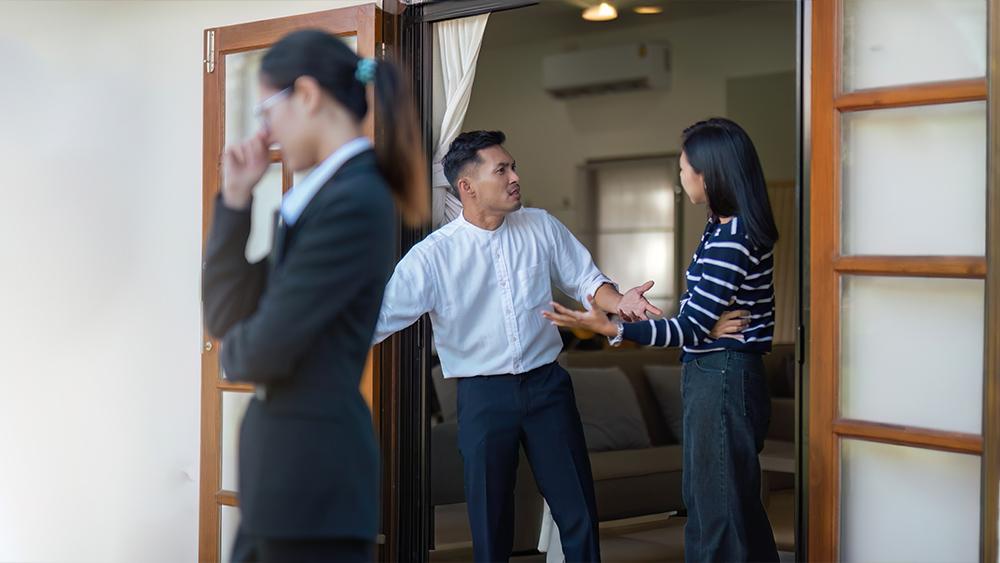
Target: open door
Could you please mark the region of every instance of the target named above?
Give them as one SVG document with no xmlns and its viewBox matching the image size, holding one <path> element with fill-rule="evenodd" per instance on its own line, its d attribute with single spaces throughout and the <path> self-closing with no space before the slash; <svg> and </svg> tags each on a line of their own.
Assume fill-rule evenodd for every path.
<svg viewBox="0 0 1000 563">
<path fill-rule="evenodd" d="M 363 57 L 374 57 L 381 33 L 381 12 L 374 3 L 352 7 L 209 29 L 205 33 L 203 144 L 203 242 L 208 236 L 215 198 L 219 188 L 221 155 L 224 145 L 251 136 L 258 126 L 251 110 L 257 102 L 257 77 L 261 58 L 268 47 L 290 32 L 306 28 L 319 28 L 342 37 Z M 236 490 L 237 441 L 239 425 L 253 392 L 253 386 L 226 382 L 219 363 L 218 343 L 204 335 L 202 361 L 200 501 L 199 522 L 199 560 L 203 562 L 227 561 L 239 519 Z M 293 173 L 283 164 L 281 150 L 271 150 L 272 166 L 255 190 L 251 236 L 247 248 L 248 259 L 260 260 L 270 251 L 273 227 L 271 220 L 283 194 L 295 181 Z M 370 356 L 362 382 L 362 391 L 370 406 L 377 395 Z M 365 125 L 366 134 L 374 139 L 376 118 L 370 114 Z"/>
<path fill-rule="evenodd" d="M 995 421 L 997 315 L 984 315 L 987 303 L 995 303 L 995 263 L 987 267 L 988 215 L 995 221 L 997 201 L 988 195 L 987 69 L 996 53 L 987 51 L 987 15 L 998 3 L 985 0 L 924 1 L 826 0 L 811 3 L 812 63 L 809 382 L 808 409 L 808 560 L 882 560 L 941 561 L 996 560 L 996 469 L 990 454 L 996 434 L 985 421 Z"/>
</svg>

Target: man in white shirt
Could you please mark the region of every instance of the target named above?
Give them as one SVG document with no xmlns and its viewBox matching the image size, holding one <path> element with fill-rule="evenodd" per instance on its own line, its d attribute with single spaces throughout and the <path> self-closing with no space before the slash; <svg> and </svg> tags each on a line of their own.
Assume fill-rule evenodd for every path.
<svg viewBox="0 0 1000 563">
<path fill-rule="evenodd" d="M 627 320 L 647 319 L 647 314 L 662 314 L 643 297 L 651 283 L 620 294 L 614 284 L 595 266 L 587 249 L 556 219 L 541 209 L 522 208 L 520 187 L 514 159 L 502 146 L 506 136 L 499 131 L 474 131 L 457 136 L 443 162 L 446 175 L 461 197 L 464 213 L 417 244 L 400 260 L 386 289 L 375 335 L 375 343 L 410 325 L 429 312 L 444 377 L 458 379 L 458 439 L 464 465 L 465 490 L 476 562 L 508 561 L 513 541 L 513 493 L 520 446 L 522 442 L 536 481 L 553 514 L 567 561 L 599 561 L 598 526 L 592 477 L 586 445 L 569 375 L 555 362 L 563 346 L 557 328 L 540 315 L 550 305 L 552 284 L 585 305 L 590 294 L 604 310 L 616 311 Z"/>
</svg>

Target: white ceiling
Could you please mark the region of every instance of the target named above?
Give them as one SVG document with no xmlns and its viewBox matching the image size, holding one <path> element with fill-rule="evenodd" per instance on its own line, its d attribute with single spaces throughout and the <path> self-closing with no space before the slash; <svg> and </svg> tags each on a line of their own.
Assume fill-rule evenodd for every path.
<svg viewBox="0 0 1000 563">
<path fill-rule="evenodd" d="M 607 0 L 618 9 L 619 18 L 609 22 L 590 22 L 582 19 L 581 14 L 586 6 L 599 4 L 601 0 L 541 0 L 539 5 L 498 13 L 491 15 L 483 48 L 487 49 L 537 40 L 541 38 L 604 32 L 610 30 L 687 19 L 711 17 L 740 10 L 751 9 L 756 6 L 778 2 L 791 4 L 796 0 Z M 663 13 L 655 15 L 638 15 L 631 10 L 636 6 L 646 6 L 651 5 L 663 7 Z"/>
</svg>

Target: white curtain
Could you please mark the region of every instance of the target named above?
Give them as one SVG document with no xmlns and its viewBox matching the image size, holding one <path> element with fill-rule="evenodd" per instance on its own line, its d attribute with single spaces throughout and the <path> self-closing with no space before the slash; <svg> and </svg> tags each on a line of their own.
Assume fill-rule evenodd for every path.
<svg viewBox="0 0 1000 563">
<path fill-rule="evenodd" d="M 435 25 L 436 41 L 438 49 L 440 76 L 443 88 L 443 114 L 439 123 L 435 150 L 432 166 L 432 199 L 433 227 L 437 228 L 457 217 L 462 212 L 462 205 L 445 177 L 441 161 L 451 143 L 460 132 L 470 101 L 478 57 L 489 14 L 475 16 L 441 22 Z"/>
</svg>

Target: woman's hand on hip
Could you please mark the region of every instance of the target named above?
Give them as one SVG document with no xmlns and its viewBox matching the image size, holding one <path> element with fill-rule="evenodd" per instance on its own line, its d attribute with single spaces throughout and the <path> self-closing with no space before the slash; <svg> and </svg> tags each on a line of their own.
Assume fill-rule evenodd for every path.
<svg viewBox="0 0 1000 563">
<path fill-rule="evenodd" d="M 743 341 L 744 337 L 740 333 L 750 325 L 750 312 L 745 310 L 736 310 L 723 313 L 712 329 L 709 335 L 712 339 L 727 338 L 731 338 Z"/>
</svg>

